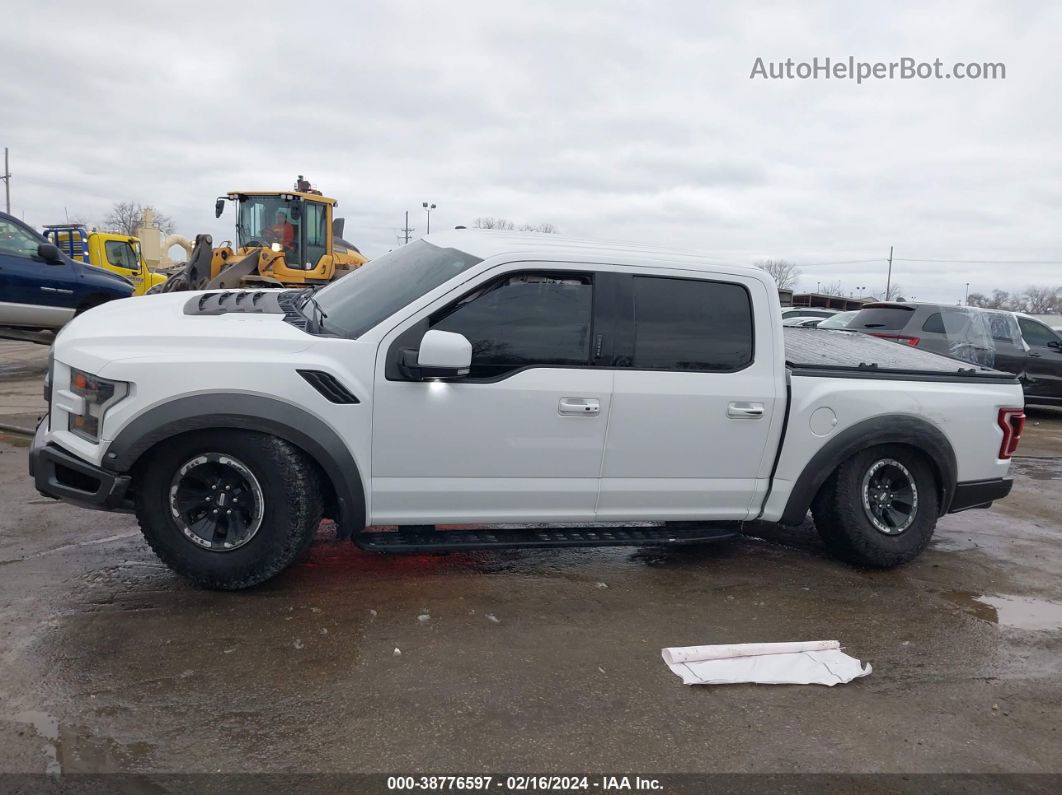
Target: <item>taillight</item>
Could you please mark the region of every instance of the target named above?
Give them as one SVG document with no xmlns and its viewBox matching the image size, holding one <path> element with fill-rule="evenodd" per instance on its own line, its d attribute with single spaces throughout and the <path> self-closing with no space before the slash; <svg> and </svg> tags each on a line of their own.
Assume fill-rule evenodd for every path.
<svg viewBox="0 0 1062 795">
<path fill-rule="evenodd" d="M 999 458 L 1003 460 L 1010 459 L 1016 450 L 1020 441 L 1025 421 L 1024 408 L 1000 408 L 998 414 L 998 426 L 1004 431 L 999 453 Z"/>
<path fill-rule="evenodd" d="M 894 341 L 913 347 L 919 346 L 920 338 L 912 336 L 871 332 L 871 336 L 873 336 Z"/>
</svg>

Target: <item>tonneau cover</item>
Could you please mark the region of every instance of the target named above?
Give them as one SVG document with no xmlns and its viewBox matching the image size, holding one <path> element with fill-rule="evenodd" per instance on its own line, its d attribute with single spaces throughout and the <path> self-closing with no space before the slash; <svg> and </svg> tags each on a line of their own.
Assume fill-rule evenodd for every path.
<svg viewBox="0 0 1062 795">
<path fill-rule="evenodd" d="M 979 366 L 860 332 L 811 328 L 784 327 L 785 354 L 786 362 L 795 374 L 848 375 L 942 378 L 961 380 L 1015 380 L 1012 374 Z"/>
</svg>

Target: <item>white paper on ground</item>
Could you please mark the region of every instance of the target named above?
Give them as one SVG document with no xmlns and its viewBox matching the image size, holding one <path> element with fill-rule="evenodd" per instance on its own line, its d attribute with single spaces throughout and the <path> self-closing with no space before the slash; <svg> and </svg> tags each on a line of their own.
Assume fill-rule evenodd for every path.
<svg viewBox="0 0 1062 795">
<path fill-rule="evenodd" d="M 662 650 L 663 659 L 672 671 L 683 679 L 684 684 L 719 684 L 742 683 L 785 684 L 821 684 L 830 686 L 871 674 L 872 668 L 842 652 L 838 641 L 811 641 L 806 642 L 734 644 L 666 648 Z"/>
</svg>

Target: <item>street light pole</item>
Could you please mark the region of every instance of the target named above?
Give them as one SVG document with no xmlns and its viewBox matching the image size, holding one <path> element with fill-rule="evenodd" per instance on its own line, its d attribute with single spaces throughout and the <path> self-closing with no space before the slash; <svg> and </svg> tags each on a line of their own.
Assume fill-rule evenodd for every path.
<svg viewBox="0 0 1062 795">
<path fill-rule="evenodd" d="M 434 203 L 423 202 L 422 206 L 426 211 L 427 215 L 426 234 L 430 234 L 430 212 L 437 207 Z"/>
<path fill-rule="evenodd" d="M 9 169 L 9 157 L 8 148 L 4 147 L 4 173 L 0 177 L 4 181 L 5 185 L 6 211 L 9 215 L 11 211 L 10 192 L 10 183 L 11 175 Z"/>
<path fill-rule="evenodd" d="M 893 246 L 890 246 L 890 252 L 888 260 L 888 270 L 886 291 L 885 300 L 889 302 L 891 295 L 891 273 L 893 258 Z"/>
<path fill-rule="evenodd" d="M 970 283 L 968 281 L 965 285 L 964 305 L 969 306 L 968 300 Z"/>
</svg>

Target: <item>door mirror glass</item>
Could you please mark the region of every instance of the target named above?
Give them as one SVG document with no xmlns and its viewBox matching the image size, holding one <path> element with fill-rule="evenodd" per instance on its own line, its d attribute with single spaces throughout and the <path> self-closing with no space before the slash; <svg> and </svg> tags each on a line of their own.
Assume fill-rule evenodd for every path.
<svg viewBox="0 0 1062 795">
<path fill-rule="evenodd" d="M 218 218 L 222 215 L 225 207 L 225 203 L 226 199 L 220 197 L 216 200 L 215 209 L 215 217 Z"/>
<path fill-rule="evenodd" d="M 419 379 L 460 377 L 468 374 L 472 357 L 472 344 L 461 334 L 436 330 L 428 330 L 421 341 L 419 351 L 406 351 L 403 357 L 403 364 L 411 376 Z"/>
<path fill-rule="evenodd" d="M 41 259 L 50 264 L 61 264 L 62 262 L 59 250 L 54 244 L 42 243 L 37 246 L 37 254 Z"/>
</svg>

